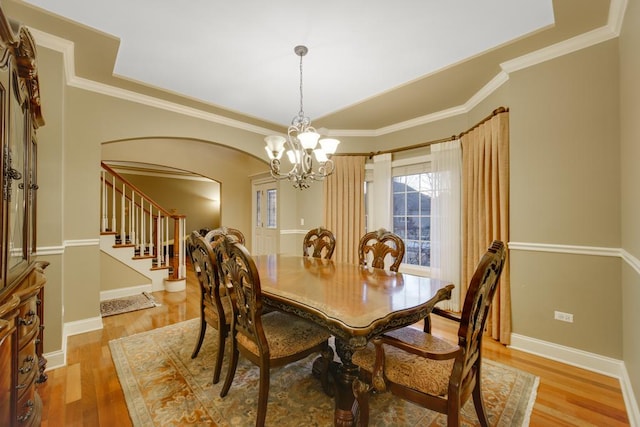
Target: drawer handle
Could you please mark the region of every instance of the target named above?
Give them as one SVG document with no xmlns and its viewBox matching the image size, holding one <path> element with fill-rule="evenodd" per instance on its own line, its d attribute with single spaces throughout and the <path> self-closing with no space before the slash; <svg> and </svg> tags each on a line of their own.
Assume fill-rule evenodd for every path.
<svg viewBox="0 0 640 427">
<path fill-rule="evenodd" d="M 24 407 L 28 407 L 28 411 L 22 415 L 21 414 L 18 418 L 18 423 L 23 423 L 28 420 L 31 416 L 34 410 L 34 403 L 32 400 L 28 400 L 25 404 Z"/>
<path fill-rule="evenodd" d="M 34 323 L 36 314 L 33 310 L 29 310 L 26 315 L 26 318 L 19 317 L 19 321 L 20 325 L 27 326 L 29 326 Z"/>
<path fill-rule="evenodd" d="M 23 366 L 19 368 L 20 375 L 21 374 L 26 374 L 30 372 L 32 370 L 34 363 L 35 357 L 34 359 L 33 355 L 28 355 L 23 362 Z"/>
</svg>

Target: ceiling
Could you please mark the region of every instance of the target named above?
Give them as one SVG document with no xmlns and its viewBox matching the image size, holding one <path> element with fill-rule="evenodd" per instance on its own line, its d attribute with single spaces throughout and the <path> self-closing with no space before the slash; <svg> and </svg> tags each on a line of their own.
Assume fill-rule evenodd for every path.
<svg viewBox="0 0 640 427">
<path fill-rule="evenodd" d="M 25 5 L 50 15 L 64 17 L 64 25 L 81 25 L 98 30 L 118 41 L 115 59 L 104 77 L 92 69 L 90 54 L 76 59 L 77 72 L 94 73 L 96 80 L 111 78 L 152 88 L 262 122 L 287 126 L 300 107 L 300 60 L 293 48 L 300 43 L 310 48 L 303 60 L 304 111 L 319 128 L 360 130 L 381 128 L 463 104 L 500 72 L 500 64 L 607 24 L 610 0 L 456 0 L 404 0 L 400 8 L 396 2 L 376 0 L 329 0 L 311 3 L 276 0 L 269 2 L 250 0 L 235 2 L 193 0 L 186 2 L 151 0 L 92 2 L 85 0 L 24 0 Z"/>
</svg>

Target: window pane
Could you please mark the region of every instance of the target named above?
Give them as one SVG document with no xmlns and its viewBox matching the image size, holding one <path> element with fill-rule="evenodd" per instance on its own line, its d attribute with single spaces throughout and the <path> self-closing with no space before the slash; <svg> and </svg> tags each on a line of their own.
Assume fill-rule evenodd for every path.
<svg viewBox="0 0 640 427">
<path fill-rule="evenodd" d="M 420 193 L 416 192 L 410 192 L 406 194 L 407 200 L 407 215 L 420 215 Z"/>
<path fill-rule="evenodd" d="M 393 195 L 393 214 L 396 215 L 406 215 L 406 205 L 405 207 L 406 195 L 403 193 L 396 193 L 394 194 Z"/>
<path fill-rule="evenodd" d="M 420 229 L 419 228 L 419 217 L 407 217 L 407 236 L 405 236 L 409 239 L 416 239 L 416 240 L 420 238 L 419 233 Z"/>
<path fill-rule="evenodd" d="M 407 175 L 406 178 L 407 191 L 418 191 L 420 188 L 420 175 Z"/>
<path fill-rule="evenodd" d="M 421 223 L 420 240 L 426 241 L 430 241 L 430 217 L 428 216 L 422 216 L 421 219 Z"/>
<path fill-rule="evenodd" d="M 420 265 L 425 266 L 429 266 L 430 264 L 430 242 L 428 241 L 423 241 L 421 245 L 421 261 Z"/>
<path fill-rule="evenodd" d="M 403 262 L 409 264 L 424 266 L 430 266 L 430 224 L 431 202 L 433 183 L 433 176 L 430 172 L 410 175 L 393 177 L 392 211 L 393 215 L 393 231 L 405 240 L 405 256 Z"/>
<path fill-rule="evenodd" d="M 267 228 L 277 228 L 277 218 L 276 220 L 277 214 L 277 194 L 275 189 L 267 190 Z"/>
<path fill-rule="evenodd" d="M 256 191 L 256 208 L 257 206 L 256 213 L 256 224 L 257 226 L 261 226 L 262 215 L 261 212 L 262 205 L 261 204 L 261 196 L 262 192 L 260 191 Z"/>
<path fill-rule="evenodd" d="M 422 215 L 426 215 L 430 214 L 431 210 L 431 198 L 428 194 L 424 193 L 421 193 L 420 198 L 420 212 Z"/>
<path fill-rule="evenodd" d="M 406 225 L 406 218 L 403 216 L 394 216 L 393 219 L 393 232 L 397 234 L 402 238 L 404 239 L 406 236 L 405 223 Z"/>
<path fill-rule="evenodd" d="M 419 242 L 414 240 L 407 240 L 405 243 L 405 247 L 406 251 L 405 256 L 405 263 L 415 265 L 419 265 L 419 260 L 420 250 Z"/>
</svg>

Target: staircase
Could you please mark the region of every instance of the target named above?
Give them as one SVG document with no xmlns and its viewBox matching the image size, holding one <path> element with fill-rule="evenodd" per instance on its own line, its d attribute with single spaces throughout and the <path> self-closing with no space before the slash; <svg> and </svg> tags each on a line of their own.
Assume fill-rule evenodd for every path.
<svg viewBox="0 0 640 427">
<path fill-rule="evenodd" d="M 184 290 L 186 286 L 186 256 L 184 239 L 179 236 L 185 236 L 185 216 L 170 212 L 160 206 L 106 164 L 102 163 L 101 184 L 101 195 L 100 246 L 101 250 L 148 278 L 152 285 L 152 291 L 165 291 L 174 292 Z"/>
</svg>

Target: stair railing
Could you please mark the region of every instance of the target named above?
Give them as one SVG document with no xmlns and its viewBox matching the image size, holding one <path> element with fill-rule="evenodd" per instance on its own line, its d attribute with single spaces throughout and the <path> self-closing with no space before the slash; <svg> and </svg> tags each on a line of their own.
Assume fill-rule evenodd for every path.
<svg viewBox="0 0 640 427">
<path fill-rule="evenodd" d="M 184 280 L 186 276 L 186 253 L 184 239 L 186 228 L 186 216 L 165 209 L 155 202 L 105 163 L 101 162 L 101 220 L 100 224 L 101 234 L 115 234 L 116 246 L 125 247 L 134 247 L 134 258 L 152 258 L 152 269 L 169 269 L 169 280 Z"/>
</svg>

